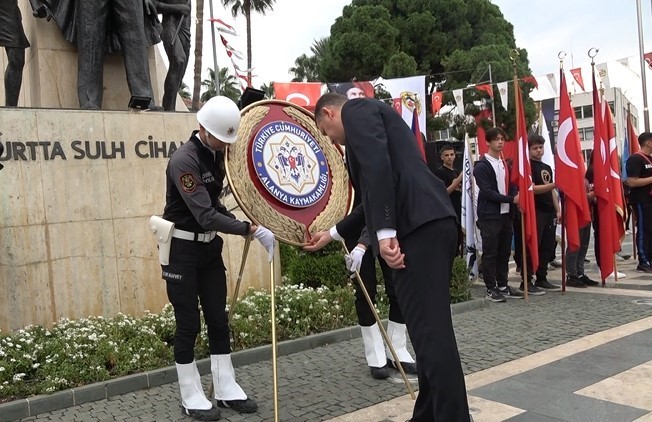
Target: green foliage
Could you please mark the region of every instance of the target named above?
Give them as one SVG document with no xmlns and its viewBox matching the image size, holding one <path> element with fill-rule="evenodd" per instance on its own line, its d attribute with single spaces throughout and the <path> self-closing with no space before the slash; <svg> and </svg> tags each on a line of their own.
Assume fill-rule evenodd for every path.
<svg viewBox="0 0 652 422">
<path fill-rule="evenodd" d="M 220 95 L 225 96 L 231 99 L 235 102 L 239 100 L 241 93 L 236 77 L 229 72 L 228 68 L 224 67 L 219 69 L 217 82 L 220 89 Z M 205 89 L 201 96 L 201 101 L 205 103 L 209 99 L 217 95 L 217 92 L 215 83 L 214 70 L 209 68 L 209 78 L 202 81 L 202 85 Z"/>
<path fill-rule="evenodd" d="M 471 287 L 472 283 L 469 276 L 470 271 L 466 264 L 465 260 L 461 257 L 457 256 L 454 260 L 452 270 L 450 282 L 450 295 L 451 303 L 457 303 L 467 301 L 472 299 Z"/>
<path fill-rule="evenodd" d="M 301 284 L 315 288 L 325 286 L 332 289 L 345 286 L 348 282 L 348 272 L 344 264 L 342 245 L 338 242 L 332 242 L 320 251 L 314 252 L 307 252 L 297 247 L 285 245 L 281 250 L 281 259 L 282 271 L 288 283 L 297 285 Z"/>
<path fill-rule="evenodd" d="M 404 77 L 418 75 L 417 64 L 413 57 L 404 52 L 401 52 L 392 56 L 384 67 L 383 74 L 387 78 Z"/>
</svg>

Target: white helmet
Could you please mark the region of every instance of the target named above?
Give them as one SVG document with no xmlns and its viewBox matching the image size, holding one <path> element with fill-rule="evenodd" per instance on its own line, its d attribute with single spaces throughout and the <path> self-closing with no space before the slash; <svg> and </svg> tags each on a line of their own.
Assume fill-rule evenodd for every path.
<svg viewBox="0 0 652 422">
<path fill-rule="evenodd" d="M 240 123 L 240 112 L 235 102 L 224 96 L 215 96 L 208 100 L 197 113 L 196 117 L 199 124 L 211 134 L 222 142 L 230 144 L 236 141 L 237 137 L 237 133 Z"/>
</svg>

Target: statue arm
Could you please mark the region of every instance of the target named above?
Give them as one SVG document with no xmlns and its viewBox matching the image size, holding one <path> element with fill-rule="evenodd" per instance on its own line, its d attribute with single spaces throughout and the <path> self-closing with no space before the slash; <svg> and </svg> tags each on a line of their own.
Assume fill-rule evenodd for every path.
<svg viewBox="0 0 652 422">
<path fill-rule="evenodd" d="M 33 11 L 33 16 L 39 18 L 46 18 L 47 22 L 51 20 L 53 16 L 51 9 L 52 9 L 51 5 L 45 0 L 29 0 L 31 6 Z"/>
<path fill-rule="evenodd" d="M 180 14 L 185 16 L 189 15 L 191 10 L 189 4 L 170 4 L 163 1 L 157 1 L 156 6 L 157 12 L 161 14 Z"/>
</svg>

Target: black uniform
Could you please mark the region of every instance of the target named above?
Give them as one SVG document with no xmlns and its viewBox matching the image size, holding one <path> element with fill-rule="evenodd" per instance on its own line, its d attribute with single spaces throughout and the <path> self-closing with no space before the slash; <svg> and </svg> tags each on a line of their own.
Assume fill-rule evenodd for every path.
<svg viewBox="0 0 652 422">
<path fill-rule="evenodd" d="M 652 184 L 639 187 L 631 188 L 630 195 L 630 200 L 636 213 L 637 231 L 636 239 L 639 265 L 648 265 L 652 264 Z M 652 177 L 652 157 L 646 155 L 641 151 L 629 157 L 626 164 L 627 174 L 632 177 L 643 178 Z"/>
<path fill-rule="evenodd" d="M 459 176 L 459 172 L 457 170 L 448 168 L 444 166 L 440 166 L 435 172 L 435 175 L 444 182 L 447 188 L 451 185 L 454 180 Z M 462 196 L 461 191 L 461 184 L 458 188 L 449 194 L 452 203 L 458 218 L 458 220 L 461 220 L 461 200 Z"/>
<path fill-rule="evenodd" d="M 552 190 L 546 193 L 534 195 L 537 225 L 539 267 L 536 271 L 536 280 L 540 281 L 547 280 L 547 263 L 551 260 L 554 255 L 556 243 L 555 235 L 556 227 L 556 210 L 554 204 L 554 200 Z M 548 184 L 553 182 L 553 172 L 550 166 L 540 161 L 532 160 L 530 161 L 533 184 L 540 185 Z M 529 281 L 533 275 L 531 260 L 527 260 L 528 269 L 527 273 Z M 516 239 L 517 245 L 521 243 L 520 223 L 517 227 Z M 522 278 L 524 272 L 520 272 Z"/>
<path fill-rule="evenodd" d="M 169 265 L 162 267 L 162 277 L 166 280 L 168 297 L 175 310 L 176 330 L 174 344 L 175 361 L 180 364 L 193 363 L 195 339 L 200 330 L 199 299 L 208 329 L 210 355 L 230 354 L 228 319 L 225 310 L 227 290 L 225 268 L 221 255 L 224 240 L 214 232 L 242 235 L 249 234 L 250 223 L 239 221 L 219 202 L 219 196 L 222 191 L 225 174 L 222 152 L 213 152 L 200 141 L 195 130 L 188 141 L 173 154 L 168 164 L 166 203 L 163 218 L 174 223 L 176 229 L 196 233 L 194 241 L 172 237 Z"/>
</svg>

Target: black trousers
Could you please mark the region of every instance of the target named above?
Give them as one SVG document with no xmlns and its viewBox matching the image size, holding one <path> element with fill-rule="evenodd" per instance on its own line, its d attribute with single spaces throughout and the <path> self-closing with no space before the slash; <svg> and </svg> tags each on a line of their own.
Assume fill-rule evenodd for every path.
<svg viewBox="0 0 652 422">
<path fill-rule="evenodd" d="M 389 302 L 389 320 L 399 323 L 404 323 L 404 319 L 399 305 L 396 296 L 393 279 L 393 271 L 379 255 L 378 260 L 382 273 Z M 365 287 L 373 303 L 376 304 L 377 286 L 378 281 L 377 279 L 374 255 L 369 247 L 363 257 L 359 273 Z M 357 282 L 355 282 L 355 304 L 356 312 L 360 326 L 367 327 L 377 323 L 369 306 L 362 290 Z M 357 245 L 357 239 L 347 239 L 345 242 L 348 249 L 351 250 Z"/>
<path fill-rule="evenodd" d="M 412 420 L 416 422 L 469 422 L 469 412 L 464 377 L 453 328 L 450 306 L 449 283 L 457 241 L 457 229 L 454 217 L 429 222 L 408 235 L 399 239 L 399 244 L 404 255 L 406 268 L 395 271 L 395 283 L 397 298 L 404 315 L 409 335 L 415 351 L 418 367 L 419 389 L 418 397 L 415 403 Z"/>
<path fill-rule="evenodd" d="M 76 38 L 78 50 L 78 95 L 81 109 L 98 109 L 102 107 L 103 91 L 103 69 L 108 29 L 109 25 L 115 25 L 113 31 L 118 34 L 119 40 L 123 51 L 127 82 L 132 96 L 143 96 L 153 98 L 148 63 L 148 44 L 144 24 L 144 13 L 142 1 L 126 0 L 98 0 L 94 1 L 76 1 Z"/>
<path fill-rule="evenodd" d="M 511 213 L 502 214 L 496 219 L 478 220 L 476 224 L 480 230 L 482 242 L 482 253 L 481 264 L 483 279 L 488 290 L 489 289 L 507 286 L 508 274 L 508 264 L 511 251 L 512 238 L 513 234 L 512 221 Z"/>
<path fill-rule="evenodd" d="M 537 223 L 538 256 L 539 264 L 538 269 L 534 272 L 532 264 L 529 250 L 527 250 L 527 273 L 528 281 L 531 281 L 534 273 L 536 275 L 536 279 L 541 281 L 547 280 L 548 268 L 548 264 L 554 256 L 556 245 L 556 227 L 555 223 L 556 213 L 545 211 L 537 211 L 536 215 Z M 519 223 L 515 230 L 515 249 L 522 249 L 522 237 L 520 221 L 521 215 L 515 220 Z M 521 279 L 523 280 L 525 271 L 521 271 Z"/>
<path fill-rule="evenodd" d="M 652 263 L 652 204 L 634 204 L 634 208 L 636 215 L 637 232 L 636 235 L 637 251 L 639 264 L 648 264 Z"/>
<path fill-rule="evenodd" d="M 225 310 L 227 289 L 225 267 L 221 256 L 223 240 L 218 236 L 208 244 L 172 238 L 169 266 L 162 266 L 163 278 L 166 282 L 168 298 L 174 309 L 176 325 L 174 341 L 174 354 L 176 362 L 182 364 L 191 363 L 194 359 L 194 349 L 196 338 L 200 331 L 200 312 L 198 306 L 200 302 L 208 332 L 210 354 L 230 354 L 230 344 L 228 318 Z"/>
</svg>

